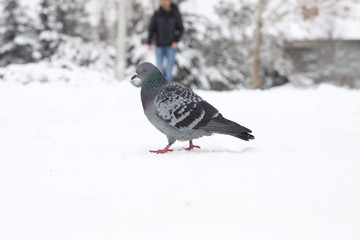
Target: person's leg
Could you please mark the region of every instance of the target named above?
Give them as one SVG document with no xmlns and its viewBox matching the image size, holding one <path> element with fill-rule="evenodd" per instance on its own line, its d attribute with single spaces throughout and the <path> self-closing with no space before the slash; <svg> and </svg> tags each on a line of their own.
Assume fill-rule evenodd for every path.
<svg viewBox="0 0 360 240">
<path fill-rule="evenodd" d="M 173 76 L 172 71 L 175 64 L 175 61 L 176 49 L 169 47 L 167 47 L 167 51 L 166 56 L 167 54 L 167 59 L 166 74 L 166 78 L 169 82 L 173 82 Z"/>
<path fill-rule="evenodd" d="M 162 73 L 164 74 L 163 59 L 164 61 L 165 54 L 164 47 L 162 47 L 156 46 L 155 53 L 156 51 L 156 56 L 157 66 Z"/>
</svg>

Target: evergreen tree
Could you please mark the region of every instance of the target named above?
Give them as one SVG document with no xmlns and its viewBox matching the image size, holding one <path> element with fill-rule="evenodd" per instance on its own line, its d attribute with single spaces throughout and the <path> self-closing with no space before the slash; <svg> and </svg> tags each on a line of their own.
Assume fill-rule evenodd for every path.
<svg viewBox="0 0 360 240">
<path fill-rule="evenodd" d="M 80 37 L 84 40 L 87 41 L 91 40 L 91 28 L 88 14 L 85 9 L 86 4 L 88 0 L 56 0 L 56 18 L 60 25 L 60 33 L 72 37 Z"/>
<path fill-rule="evenodd" d="M 101 42 L 105 42 L 105 43 L 109 42 L 109 32 L 107 24 L 107 19 L 106 21 L 105 13 L 104 9 L 103 9 L 100 14 L 99 22 L 98 27 L 98 33 L 99 39 Z"/>
<path fill-rule="evenodd" d="M 206 54 L 210 52 L 216 52 L 216 48 L 211 50 L 209 46 L 211 43 L 215 29 L 211 27 L 211 23 L 204 17 L 194 14 L 183 13 L 183 20 L 185 32 L 179 45 L 176 64 L 177 66 L 176 71 L 175 80 L 185 85 L 205 89 L 216 89 L 219 81 L 218 74 L 213 71 L 211 61 L 212 59 L 207 58 Z M 201 28 L 197 27 L 200 25 L 202 26 Z"/>
<path fill-rule="evenodd" d="M 40 4 L 40 11 L 39 15 L 40 21 L 40 26 L 38 30 L 39 34 L 40 48 L 42 58 L 49 58 L 54 54 L 58 47 L 61 41 L 60 28 L 61 25 L 56 16 L 56 11 L 57 7 L 56 0 L 42 0 Z"/>
<path fill-rule="evenodd" d="M 76 12 L 78 24 L 77 24 L 75 32 L 77 36 L 79 36 L 85 41 L 89 41 L 93 40 L 92 29 L 90 22 L 89 14 L 86 9 L 86 7 L 88 4 L 89 0 L 78 0 L 76 6 Z"/>
<path fill-rule="evenodd" d="M 0 49 L 0 66 L 4 66 L 8 65 L 12 63 L 26 63 L 34 61 L 38 58 L 36 48 L 36 44 L 34 28 L 30 24 L 31 22 L 20 4 L 18 0 L 4 0 L 3 24 L 2 43 Z"/>
</svg>

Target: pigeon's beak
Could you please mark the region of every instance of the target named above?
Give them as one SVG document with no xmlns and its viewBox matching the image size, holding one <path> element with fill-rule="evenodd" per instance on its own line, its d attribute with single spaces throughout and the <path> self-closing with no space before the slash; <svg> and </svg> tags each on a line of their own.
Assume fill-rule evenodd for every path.
<svg viewBox="0 0 360 240">
<path fill-rule="evenodd" d="M 136 74 L 133 76 L 132 76 L 131 80 L 135 79 L 135 77 L 136 79 L 138 75 Z"/>
</svg>

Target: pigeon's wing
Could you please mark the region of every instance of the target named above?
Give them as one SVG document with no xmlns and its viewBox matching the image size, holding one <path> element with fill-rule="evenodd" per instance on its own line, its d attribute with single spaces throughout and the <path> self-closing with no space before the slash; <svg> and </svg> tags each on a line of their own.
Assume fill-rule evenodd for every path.
<svg viewBox="0 0 360 240">
<path fill-rule="evenodd" d="M 171 125 L 179 129 L 193 129 L 207 124 L 212 118 L 216 118 L 219 114 L 218 110 L 204 100 L 196 94 L 189 88 L 188 88 L 176 83 L 172 83 L 167 85 L 164 89 L 162 89 L 156 98 L 155 103 L 155 107 L 157 115 L 162 119 Z"/>
</svg>

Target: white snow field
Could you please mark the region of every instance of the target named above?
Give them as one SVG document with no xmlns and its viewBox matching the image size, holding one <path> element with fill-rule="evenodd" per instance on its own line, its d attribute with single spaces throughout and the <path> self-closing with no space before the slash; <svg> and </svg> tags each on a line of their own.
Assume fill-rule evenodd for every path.
<svg viewBox="0 0 360 240">
<path fill-rule="evenodd" d="M 140 89 L 132 86 L 129 82 L 115 83 L 92 82 L 88 84 L 56 83 L 43 84 L 35 83 L 24 85 L 8 82 L 0 82 L 0 239 L 7 240 L 214 240 L 264 239 L 285 240 L 336 239 L 359 240 L 360 234 L 360 92 L 326 85 L 311 89 L 298 89 L 288 86 L 265 91 L 240 90 L 229 92 L 195 91 L 221 111 L 225 117 L 236 121 L 253 130 L 256 139 L 248 143 L 229 136 L 216 135 L 193 141 L 203 148 L 188 152 L 182 149 L 189 143 L 179 141 L 173 146 L 174 152 L 161 155 L 152 154 L 147 150 L 163 148 L 167 143 L 166 137 L 152 126 L 143 115 L 139 94 Z"/>
</svg>

